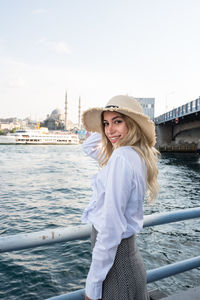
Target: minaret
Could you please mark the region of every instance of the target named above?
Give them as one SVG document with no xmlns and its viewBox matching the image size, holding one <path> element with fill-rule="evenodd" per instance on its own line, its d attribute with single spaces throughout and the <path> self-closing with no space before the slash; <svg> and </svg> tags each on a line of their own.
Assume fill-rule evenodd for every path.
<svg viewBox="0 0 200 300">
<path fill-rule="evenodd" d="M 64 128 L 66 132 L 67 130 L 67 103 L 68 105 L 67 98 L 67 93 L 66 91 L 65 98 L 65 125 Z"/>
<path fill-rule="evenodd" d="M 81 120 L 81 97 L 79 97 L 79 101 L 78 112 L 78 127 L 81 128 L 81 123 L 80 118 Z"/>
</svg>

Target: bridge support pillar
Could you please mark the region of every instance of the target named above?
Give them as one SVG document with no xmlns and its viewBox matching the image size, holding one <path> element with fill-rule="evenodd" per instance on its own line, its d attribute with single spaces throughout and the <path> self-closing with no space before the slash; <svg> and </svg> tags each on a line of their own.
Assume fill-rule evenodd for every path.
<svg viewBox="0 0 200 300">
<path fill-rule="evenodd" d="M 156 126 L 156 133 L 157 139 L 156 148 L 161 152 L 190 152 L 194 153 L 196 152 L 200 153 L 200 123 L 195 122 L 193 125 L 196 125 L 196 128 L 191 128 L 191 124 L 188 124 L 188 127 L 181 125 L 177 125 L 171 122 L 167 122 L 167 123 L 160 124 Z"/>
</svg>

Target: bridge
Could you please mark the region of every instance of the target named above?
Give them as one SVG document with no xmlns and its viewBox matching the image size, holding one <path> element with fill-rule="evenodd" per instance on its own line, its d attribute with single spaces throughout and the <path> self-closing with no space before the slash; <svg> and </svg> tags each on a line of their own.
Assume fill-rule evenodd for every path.
<svg viewBox="0 0 200 300">
<path fill-rule="evenodd" d="M 154 120 L 156 127 L 157 142 L 156 145 L 157 149 L 162 152 L 196 152 L 200 153 L 200 97 L 196 99 L 176 108 L 157 117 Z"/>
</svg>

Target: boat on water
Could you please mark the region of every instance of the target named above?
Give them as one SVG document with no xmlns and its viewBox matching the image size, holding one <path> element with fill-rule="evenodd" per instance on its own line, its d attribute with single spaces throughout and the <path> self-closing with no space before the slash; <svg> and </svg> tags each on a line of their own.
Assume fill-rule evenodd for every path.
<svg viewBox="0 0 200 300">
<path fill-rule="evenodd" d="M 8 134 L 4 136 L 0 136 L 0 144 L 27 144 L 34 145 L 32 144 L 49 145 L 74 145 L 79 144 L 79 138 L 77 134 L 63 131 L 50 131 L 45 127 L 40 127 L 42 128 L 28 129 L 20 129 L 15 131 L 17 132 L 13 133 L 8 133 Z"/>
</svg>

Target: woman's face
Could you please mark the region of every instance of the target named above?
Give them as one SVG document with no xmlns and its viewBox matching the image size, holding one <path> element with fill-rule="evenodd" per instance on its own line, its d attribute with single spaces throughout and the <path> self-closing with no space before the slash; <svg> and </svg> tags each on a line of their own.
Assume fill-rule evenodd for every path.
<svg viewBox="0 0 200 300">
<path fill-rule="evenodd" d="M 103 120 L 104 130 L 105 134 L 112 144 L 115 144 L 119 140 L 125 137 L 125 136 L 128 132 L 128 128 L 125 121 L 120 113 L 108 111 L 105 111 L 103 115 Z"/>
</svg>

